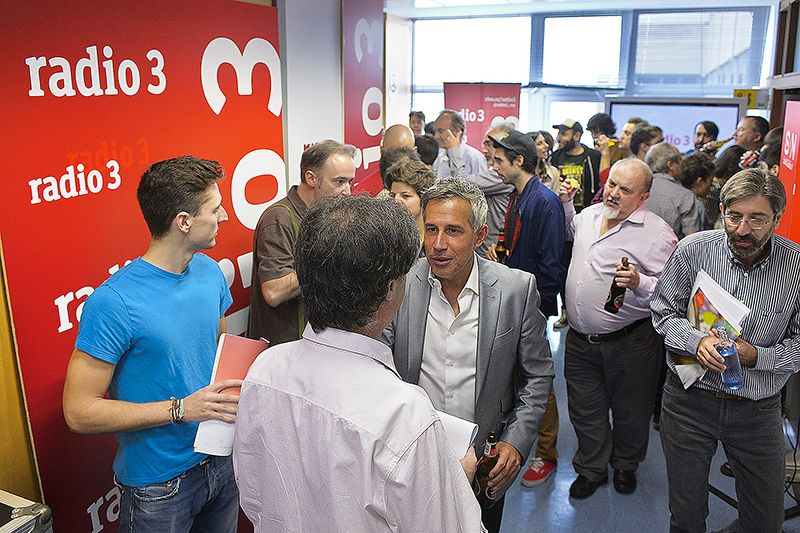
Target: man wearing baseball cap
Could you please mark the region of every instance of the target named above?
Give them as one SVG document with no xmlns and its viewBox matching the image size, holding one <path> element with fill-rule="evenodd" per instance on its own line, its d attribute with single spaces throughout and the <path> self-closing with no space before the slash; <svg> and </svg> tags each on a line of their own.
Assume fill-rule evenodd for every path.
<svg viewBox="0 0 800 533">
<path fill-rule="evenodd" d="M 562 179 L 567 178 L 576 179 L 581 185 L 575 196 L 574 204 L 577 213 L 585 206 L 589 205 L 596 192 L 600 188 L 599 175 L 600 153 L 581 143 L 580 140 L 584 130 L 580 123 L 572 119 L 566 119 L 560 124 L 554 124 L 553 128 L 559 130 L 556 138 L 559 148 L 552 154 L 551 163 L 558 169 Z"/>
<path fill-rule="evenodd" d="M 579 142 L 584 130 L 580 123 L 572 119 L 565 119 L 562 123 L 552 125 L 558 132 L 556 138 L 559 148 L 551 156 L 551 164 L 558 169 L 561 180 L 574 179 L 579 183 L 574 198 L 575 211 L 580 212 L 584 207 L 589 206 L 597 191 L 601 189 L 600 178 L 600 167 L 601 153 Z M 572 253 L 573 236 L 568 235 L 563 260 L 564 265 L 569 265 Z M 553 326 L 557 328 L 565 327 L 567 323 L 566 309 L 562 307 L 561 317 Z M 562 296 L 565 288 L 562 287 Z"/>
<path fill-rule="evenodd" d="M 559 198 L 554 192 L 540 182 L 539 177 L 534 174 L 538 159 L 535 144 L 530 135 L 515 130 L 500 138 L 489 135 L 495 149 L 493 168 L 504 182 L 514 186 L 506 216 L 505 241 L 508 251 L 507 266 L 532 273 L 536 279 L 541 298 L 540 308 L 545 316 L 556 315 L 556 297 L 566 273 L 561 261 L 565 237 L 565 224 L 564 211 Z"/>
<path fill-rule="evenodd" d="M 559 197 L 535 175 L 538 156 L 533 136 L 512 130 L 505 136 L 488 136 L 494 147 L 493 168 L 504 182 L 514 186 L 506 216 L 505 227 L 505 241 L 508 255 L 506 265 L 534 274 L 540 297 L 540 310 L 545 317 L 556 315 L 558 311 L 556 297 L 566 277 L 566 269 L 562 262 L 565 239 L 565 215 Z M 558 412 L 554 390 L 551 390 L 547 407 L 541 421 L 536 450 L 522 478 L 522 484 L 529 487 L 544 483 L 554 473 L 557 463 Z M 487 256 L 491 259 L 497 260 L 493 244 Z"/>
</svg>

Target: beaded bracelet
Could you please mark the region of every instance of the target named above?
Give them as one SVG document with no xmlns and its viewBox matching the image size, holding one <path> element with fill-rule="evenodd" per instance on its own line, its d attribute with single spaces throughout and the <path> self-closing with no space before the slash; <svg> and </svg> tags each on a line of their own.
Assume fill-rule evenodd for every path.
<svg viewBox="0 0 800 533">
<path fill-rule="evenodd" d="M 171 405 L 169 411 L 171 417 L 172 423 L 178 425 L 182 423 L 184 418 L 185 413 L 184 398 L 178 399 L 174 397 L 170 397 Z"/>
</svg>

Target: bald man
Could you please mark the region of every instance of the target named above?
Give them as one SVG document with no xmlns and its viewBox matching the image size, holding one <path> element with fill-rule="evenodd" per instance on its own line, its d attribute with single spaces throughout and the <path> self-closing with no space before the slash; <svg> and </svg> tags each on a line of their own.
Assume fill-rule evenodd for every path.
<svg viewBox="0 0 800 533">
<path fill-rule="evenodd" d="M 576 216 L 570 202 L 575 191 L 562 186 L 561 197 L 566 204 L 566 218 L 576 236 L 568 272 L 565 297 L 569 328 L 566 338 L 564 372 L 567 384 L 569 415 L 578 439 L 578 449 L 573 459 L 573 466 L 578 475 L 569 490 L 571 498 L 580 499 L 590 497 L 597 488 L 607 482 L 609 463 L 613 470 L 614 489 L 626 495 L 637 489 L 636 471 L 647 450 L 649 427 L 663 355 L 663 339 L 653 330 L 649 304 L 665 264 L 677 243 L 675 233 L 663 219 L 646 208 L 644 204 L 649 196 L 653 177 L 650 167 L 640 160 L 623 160 L 613 166 L 603 190 L 603 202 L 586 207 Z M 618 310 L 615 314 L 604 309 L 612 282 L 625 289 L 623 302 L 613 301 Z M 628 257 L 631 265 L 625 270 L 620 263 L 621 257 Z M 609 422 L 609 408 L 613 416 L 613 428 Z"/>
<path fill-rule="evenodd" d="M 415 139 L 414 134 L 408 126 L 401 124 L 395 124 L 385 130 L 380 146 L 381 154 L 397 148 L 404 148 L 415 149 Z"/>
<path fill-rule="evenodd" d="M 385 179 L 386 170 L 393 164 L 403 159 L 408 159 L 419 160 L 416 153 L 415 138 L 413 132 L 408 126 L 401 124 L 395 124 L 385 130 L 380 144 L 381 156 L 379 163 L 379 171 L 382 184 L 384 188 L 388 188 Z"/>
<path fill-rule="evenodd" d="M 378 194 L 384 188 L 383 175 L 388 167 L 384 159 L 384 155 L 388 152 L 402 148 L 416 151 L 413 132 L 408 126 L 401 124 L 395 124 L 386 129 L 383 134 L 380 145 L 380 150 L 381 156 L 378 167 L 369 167 L 370 173 L 357 184 L 356 191 L 365 191 L 374 196 Z"/>
</svg>

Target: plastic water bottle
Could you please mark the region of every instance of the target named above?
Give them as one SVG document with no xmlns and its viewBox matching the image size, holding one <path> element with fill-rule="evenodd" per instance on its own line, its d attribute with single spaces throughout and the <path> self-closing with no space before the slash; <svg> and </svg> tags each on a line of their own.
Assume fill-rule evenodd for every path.
<svg viewBox="0 0 800 533">
<path fill-rule="evenodd" d="M 736 390 L 742 387 L 743 383 L 743 374 L 736 345 L 730 337 L 726 328 L 723 326 L 715 328 L 719 341 L 716 346 L 716 350 L 724 359 L 726 368 L 721 377 L 725 389 L 732 390 Z"/>
</svg>

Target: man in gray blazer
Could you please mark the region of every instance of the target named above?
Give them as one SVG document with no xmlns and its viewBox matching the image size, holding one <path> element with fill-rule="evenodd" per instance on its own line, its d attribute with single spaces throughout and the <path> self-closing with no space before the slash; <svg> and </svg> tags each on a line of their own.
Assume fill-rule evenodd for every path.
<svg viewBox="0 0 800 533">
<path fill-rule="evenodd" d="M 405 298 L 395 320 L 384 332 L 384 342 L 393 347 L 395 365 L 402 378 L 425 389 L 437 409 L 479 424 L 476 445 L 481 446 L 490 430 L 498 435 L 498 463 L 490 474 L 490 484 L 496 492 L 494 504 L 483 509 L 482 520 L 489 531 L 499 531 L 505 491 L 513 480 L 535 441 L 550 392 L 554 373 L 549 344 L 545 335 L 546 322 L 540 311 L 535 279 L 531 274 L 481 259 L 475 252 L 486 237 L 486 201 L 482 192 L 474 185 L 460 179 L 443 179 L 422 195 L 425 258 L 420 259 L 407 276 Z"/>
</svg>

